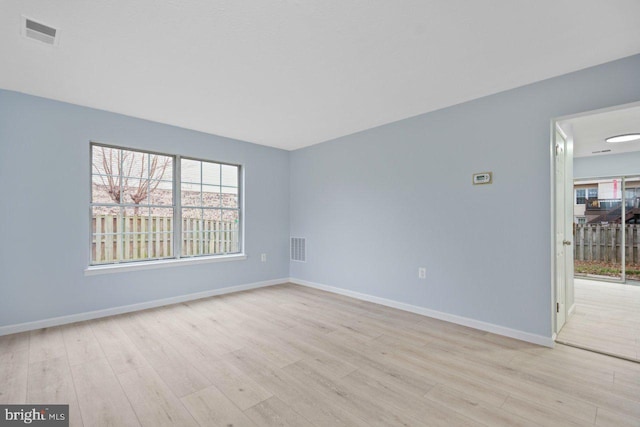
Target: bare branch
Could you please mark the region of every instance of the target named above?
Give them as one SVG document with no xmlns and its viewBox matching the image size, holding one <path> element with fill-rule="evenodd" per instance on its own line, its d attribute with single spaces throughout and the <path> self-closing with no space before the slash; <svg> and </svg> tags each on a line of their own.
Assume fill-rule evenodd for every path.
<svg viewBox="0 0 640 427">
<path fill-rule="evenodd" d="M 100 179 L 111 199 L 116 203 L 120 203 L 125 193 L 135 204 L 139 204 L 147 198 L 150 191 L 155 191 L 167 170 L 171 158 L 163 156 L 162 161 L 159 155 L 143 154 L 139 170 L 136 164 L 137 153 L 132 151 L 100 147 L 100 151 L 96 151 L 96 157 L 92 163 L 93 167 L 99 172 Z M 130 180 L 136 175 L 136 186 L 130 186 Z M 144 177 L 146 168 L 148 168 L 148 176 Z M 150 156 L 147 161 L 145 166 L 145 156 Z M 118 165 L 113 165 L 115 160 Z"/>
</svg>

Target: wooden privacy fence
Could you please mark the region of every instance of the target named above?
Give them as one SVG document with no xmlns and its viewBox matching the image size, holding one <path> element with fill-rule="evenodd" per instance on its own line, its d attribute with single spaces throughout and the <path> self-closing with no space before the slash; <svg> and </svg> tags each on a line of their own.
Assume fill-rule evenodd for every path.
<svg viewBox="0 0 640 427">
<path fill-rule="evenodd" d="M 150 216 L 95 215 L 92 219 L 92 263 L 103 263 L 123 260 L 151 259 L 173 257 L 173 217 Z M 182 256 L 231 253 L 239 252 L 238 225 L 235 221 L 203 220 L 192 218 L 182 218 Z"/>
<path fill-rule="evenodd" d="M 606 225 L 596 224 L 576 224 L 574 240 L 574 259 L 578 261 L 590 261 L 612 263 L 617 263 L 621 262 L 623 247 L 625 251 L 626 264 L 640 265 L 640 225 L 632 224 L 627 224 L 625 242 L 622 242 L 622 224 L 610 224 Z"/>
</svg>

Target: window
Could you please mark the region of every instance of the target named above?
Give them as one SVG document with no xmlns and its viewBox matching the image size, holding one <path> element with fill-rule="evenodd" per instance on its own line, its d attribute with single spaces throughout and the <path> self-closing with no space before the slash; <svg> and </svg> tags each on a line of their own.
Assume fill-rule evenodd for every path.
<svg viewBox="0 0 640 427">
<path fill-rule="evenodd" d="M 239 166 L 229 165 L 199 160 L 181 159 L 181 192 L 182 242 L 181 253 L 183 257 L 190 256 L 235 253 L 239 252 L 239 227 L 240 213 L 238 199 Z"/>
<path fill-rule="evenodd" d="M 575 189 L 575 205 L 587 204 L 587 200 L 596 201 L 598 198 L 598 187 L 592 188 L 579 188 Z"/>
<path fill-rule="evenodd" d="M 241 214 L 240 197 L 240 166 L 129 149 L 91 144 L 92 171 L 91 176 L 91 265 L 96 265 L 177 258 L 232 254 L 241 252 L 240 228 Z"/>
<path fill-rule="evenodd" d="M 586 224 L 586 217 L 578 217 L 576 218 L 577 220 L 577 224 Z"/>
</svg>

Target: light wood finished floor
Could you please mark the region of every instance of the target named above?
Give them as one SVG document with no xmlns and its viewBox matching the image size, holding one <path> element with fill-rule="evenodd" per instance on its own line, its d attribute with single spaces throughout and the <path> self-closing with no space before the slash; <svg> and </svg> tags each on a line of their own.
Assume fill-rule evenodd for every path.
<svg viewBox="0 0 640 427">
<path fill-rule="evenodd" d="M 568 347 L 545 348 L 357 300 L 287 284 L 109 318 L 0 337 L 0 403 L 70 403 L 72 425 L 99 426 L 332 426 L 640 426 L 640 364 Z"/>
<path fill-rule="evenodd" d="M 580 279 L 575 279 L 575 312 L 559 333 L 558 341 L 634 360 L 640 361 L 640 286 L 627 285 Z"/>
</svg>

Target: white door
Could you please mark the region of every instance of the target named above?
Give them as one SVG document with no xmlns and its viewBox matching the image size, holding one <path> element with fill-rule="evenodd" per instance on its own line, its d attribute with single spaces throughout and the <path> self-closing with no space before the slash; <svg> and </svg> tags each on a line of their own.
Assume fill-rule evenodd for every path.
<svg viewBox="0 0 640 427">
<path fill-rule="evenodd" d="M 566 275 L 565 248 L 567 241 L 565 238 L 565 193 L 566 189 L 565 180 L 565 168 L 566 142 L 561 133 L 556 130 L 555 135 L 555 229 L 556 239 L 555 243 L 556 251 L 555 269 L 556 273 L 555 281 L 556 289 L 556 326 L 555 331 L 559 332 L 566 320 Z"/>
</svg>

